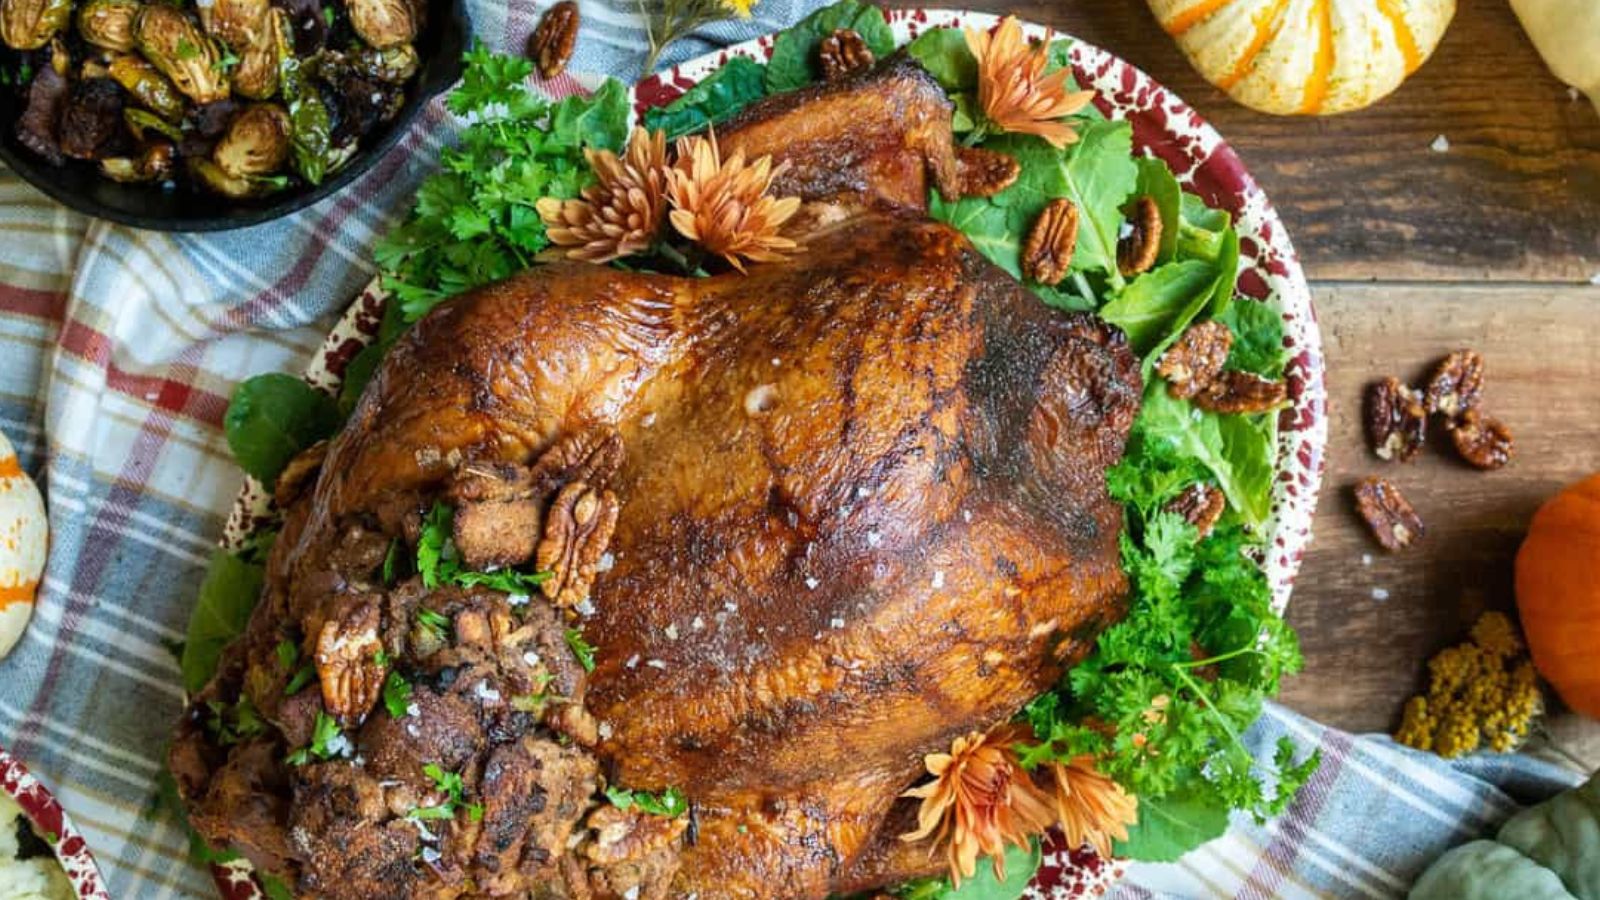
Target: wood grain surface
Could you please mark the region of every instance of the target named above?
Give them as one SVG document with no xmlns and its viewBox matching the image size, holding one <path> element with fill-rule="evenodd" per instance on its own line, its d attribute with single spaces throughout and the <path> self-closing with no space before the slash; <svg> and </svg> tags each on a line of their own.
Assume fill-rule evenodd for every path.
<svg viewBox="0 0 1600 900">
<path fill-rule="evenodd" d="M 1588 283 L 1600 274 L 1600 116 L 1548 73 L 1503 0 L 1465 0 L 1435 57 L 1393 95 L 1369 110 L 1328 118 L 1277 118 L 1242 109 L 1198 77 L 1140 0 L 971 0 L 970 6 L 1042 22 L 1116 52 L 1178 92 L 1222 132 L 1269 194 L 1287 225 L 1312 282 L 1324 333 L 1331 398 L 1331 431 L 1327 473 L 1313 543 L 1288 614 L 1301 635 L 1307 661 L 1305 673 L 1286 682 L 1283 702 L 1324 722 L 1359 731 L 1392 729 L 1404 699 L 1420 687 L 1427 656 L 1460 639 L 1483 608 L 1512 608 L 1512 560 L 1528 520 L 1541 502 L 1561 486 L 1600 468 L 1600 288 Z M 1434 435 L 1427 453 L 1410 466 L 1380 462 L 1365 447 L 1360 414 L 1364 385 L 1387 374 L 1421 380 L 1439 357 L 1460 346 L 1477 348 L 1488 361 L 1487 409 L 1514 428 L 1518 457 L 1506 470 L 1483 474 L 1458 463 L 1445 435 Z M 1395 479 L 1423 516 L 1429 532 L 1420 545 L 1393 557 L 1377 548 L 1354 513 L 1349 488 L 1359 477 L 1381 473 Z M 1600 767 L 1600 724 L 1556 712 L 1550 723 L 1564 746 Z M 1447 153 L 1430 149 L 1440 134 L 1450 142 Z"/>
</svg>

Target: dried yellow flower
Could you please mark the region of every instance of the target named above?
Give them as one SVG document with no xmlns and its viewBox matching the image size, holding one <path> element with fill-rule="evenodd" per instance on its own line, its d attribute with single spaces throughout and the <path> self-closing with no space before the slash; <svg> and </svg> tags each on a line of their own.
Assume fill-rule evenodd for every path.
<svg viewBox="0 0 1600 900">
<path fill-rule="evenodd" d="M 1083 109 L 1094 95 L 1092 91 L 1069 92 L 1070 70 L 1066 68 L 1047 73 L 1050 37 L 1036 45 L 1028 43 L 1018 19 L 1007 15 L 991 33 L 969 27 L 963 29 L 968 47 L 977 59 L 980 105 L 988 122 L 1002 131 L 1037 135 L 1059 149 L 1077 141 L 1077 134 L 1070 125 L 1059 120 Z"/>
<path fill-rule="evenodd" d="M 764 156 L 747 165 L 741 150 L 723 161 L 714 133 L 678 139 L 677 159 L 669 174 L 668 195 L 673 208 L 668 218 L 678 232 L 712 254 L 719 255 L 742 272 L 746 261 L 776 261 L 797 248 L 793 240 L 780 236 L 779 229 L 801 206 L 798 197 L 777 199 L 767 195 L 770 183 L 784 168 L 773 169 L 770 156 Z"/>
<path fill-rule="evenodd" d="M 1542 709 L 1542 698 L 1532 664 L 1521 657 L 1524 647 L 1510 620 L 1499 612 L 1485 613 L 1471 631 L 1472 641 L 1444 649 L 1429 661 L 1429 690 L 1425 696 L 1415 696 L 1406 702 L 1395 738 L 1398 743 L 1449 758 L 1459 757 L 1484 745 L 1497 752 L 1512 752 L 1524 741 Z"/>
<path fill-rule="evenodd" d="M 596 182 L 583 190 L 581 199 L 565 200 L 542 198 L 535 206 L 547 229 L 547 236 L 555 246 L 567 248 L 565 256 L 599 264 L 646 251 L 660 238 L 667 208 L 665 195 L 668 175 L 665 134 L 634 128 L 622 158 L 609 151 L 585 149 L 586 156 L 596 176 Z"/>
</svg>

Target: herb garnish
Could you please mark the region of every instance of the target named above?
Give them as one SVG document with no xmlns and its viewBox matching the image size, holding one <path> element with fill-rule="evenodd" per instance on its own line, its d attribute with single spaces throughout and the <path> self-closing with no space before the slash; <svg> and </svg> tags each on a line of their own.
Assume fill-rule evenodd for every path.
<svg viewBox="0 0 1600 900">
<path fill-rule="evenodd" d="M 454 510 L 442 501 L 437 501 L 424 518 L 417 548 L 416 565 L 425 587 L 433 590 L 447 583 L 465 588 L 482 587 L 512 595 L 529 595 L 552 576 L 549 572 L 528 573 L 510 569 L 488 572 L 471 571 L 462 567 L 452 539 Z"/>
<path fill-rule="evenodd" d="M 586 672 L 593 672 L 595 668 L 595 657 L 596 649 L 585 640 L 580 630 L 576 628 L 568 628 L 565 632 L 565 638 L 566 642 Z"/>
<path fill-rule="evenodd" d="M 420 608 L 416 614 L 417 624 L 423 631 L 436 641 L 445 641 L 449 636 L 452 625 L 450 618 L 439 612 L 426 608 Z"/>
<path fill-rule="evenodd" d="M 412 696 L 412 686 L 397 672 L 391 671 L 386 678 L 382 693 L 384 704 L 391 717 L 398 720 L 403 718 L 408 714 Z"/>
<path fill-rule="evenodd" d="M 483 807 L 479 804 L 467 804 L 463 802 L 464 786 L 462 776 L 458 773 L 447 771 L 435 763 L 424 764 L 424 772 L 434 783 L 437 789 L 446 795 L 444 802 L 435 806 L 414 808 L 406 816 L 416 820 L 453 819 L 459 810 L 465 809 L 472 821 L 480 821 L 483 816 Z"/>
<path fill-rule="evenodd" d="M 206 723 L 206 728 L 213 736 L 218 746 L 227 746 L 239 743 L 264 733 L 267 727 L 265 722 L 260 716 L 248 694 L 241 694 L 239 701 L 232 705 L 216 700 L 208 701 L 207 706 L 211 714 Z"/>
<path fill-rule="evenodd" d="M 636 807 L 643 813 L 674 818 L 683 815 L 688 809 L 688 803 L 682 792 L 675 787 L 669 787 L 658 794 L 641 791 L 633 791 L 615 786 L 608 786 L 605 791 L 606 798 L 613 806 L 624 811 Z"/>
<path fill-rule="evenodd" d="M 348 740 L 344 736 L 336 720 L 320 709 L 316 715 L 311 743 L 294 751 L 285 759 L 288 764 L 298 766 L 306 764 L 312 759 L 329 760 L 342 755 L 344 750 L 348 748 Z"/>
</svg>

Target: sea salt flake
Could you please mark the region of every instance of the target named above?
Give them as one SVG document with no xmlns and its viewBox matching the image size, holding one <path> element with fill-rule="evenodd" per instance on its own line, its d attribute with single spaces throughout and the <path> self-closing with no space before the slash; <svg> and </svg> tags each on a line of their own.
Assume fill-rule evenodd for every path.
<svg viewBox="0 0 1600 900">
<path fill-rule="evenodd" d="M 1388 600 L 1390 597 L 1390 593 L 1387 589 L 1381 588 L 1373 588 L 1371 592 L 1372 599 L 1380 602 Z"/>
<path fill-rule="evenodd" d="M 844 628 L 845 624 L 845 619 L 838 617 L 833 617 L 829 623 L 830 627 L 836 630 Z"/>
<path fill-rule="evenodd" d="M 475 695 L 481 700 L 488 703 L 498 703 L 502 698 L 500 693 L 495 689 L 489 686 L 487 680 L 481 680 L 476 686 L 474 690 Z"/>
<path fill-rule="evenodd" d="M 932 586 L 935 590 L 942 589 L 945 584 L 945 572 L 942 570 L 936 570 L 932 578 Z"/>
<path fill-rule="evenodd" d="M 723 608 L 727 613 L 732 614 L 738 612 L 738 605 L 731 601 L 725 601 Z"/>
<path fill-rule="evenodd" d="M 875 548 L 882 544 L 882 535 L 876 531 L 868 531 L 866 537 L 867 546 Z"/>
<path fill-rule="evenodd" d="M 416 703 L 410 703 L 406 708 L 406 713 L 407 717 L 416 717 L 420 716 L 420 706 Z"/>
<path fill-rule="evenodd" d="M 1449 151 L 1451 146 L 1449 139 L 1444 134 L 1439 134 L 1430 145 L 1431 150 L 1438 153 L 1445 153 Z"/>
<path fill-rule="evenodd" d="M 1364 566 L 1371 566 L 1373 559 L 1372 555 L 1368 553 L 1363 553 L 1361 559 L 1361 564 Z"/>
<path fill-rule="evenodd" d="M 671 623 L 664 629 L 664 633 L 668 640 L 675 641 L 680 637 L 676 623 Z"/>
<path fill-rule="evenodd" d="M 691 628 L 696 631 L 704 629 L 705 625 L 703 618 L 697 615 L 691 622 Z"/>
<path fill-rule="evenodd" d="M 808 590 L 815 590 L 820 585 L 820 581 L 813 577 L 807 576 L 804 581 L 805 585 Z"/>
<path fill-rule="evenodd" d="M 639 654 L 633 654 L 625 663 L 625 668 L 630 669 L 630 670 L 636 668 L 639 663 L 641 658 Z"/>
<path fill-rule="evenodd" d="M 585 618 L 592 617 L 596 610 L 591 598 L 585 597 L 581 602 L 575 605 L 574 610 L 581 616 Z"/>
<path fill-rule="evenodd" d="M 1600 272 L 1598 272 L 1594 275 L 1590 277 L 1590 285 L 1600 286 Z"/>
<path fill-rule="evenodd" d="M 1577 87 L 1567 87 L 1567 93 L 1571 102 L 1576 102 L 1580 99 L 1581 93 Z"/>
<path fill-rule="evenodd" d="M 641 419 L 640 423 L 642 427 L 647 428 L 652 427 L 656 420 L 656 414 L 653 412 L 645 414 Z"/>
<path fill-rule="evenodd" d="M 539 654 L 533 651 L 528 651 L 523 654 L 522 660 L 530 667 L 537 667 L 541 665 L 542 660 Z"/>
<path fill-rule="evenodd" d="M 873 492 L 871 488 L 866 486 L 859 486 L 856 490 L 856 498 L 863 499 L 870 497 Z"/>
<path fill-rule="evenodd" d="M 614 735 L 614 726 L 608 721 L 603 721 L 598 724 L 597 733 L 602 740 L 608 740 Z"/>
<path fill-rule="evenodd" d="M 525 605 L 531 600 L 528 594 L 512 594 L 507 597 L 508 604 L 514 607 Z"/>
<path fill-rule="evenodd" d="M 647 666 L 660 670 L 664 670 L 667 666 L 665 661 L 658 659 L 651 659 L 646 661 Z"/>
<path fill-rule="evenodd" d="M 970 510 L 963 509 L 961 513 L 964 522 L 970 524 L 973 519 L 972 514 Z"/>
<path fill-rule="evenodd" d="M 610 552 L 605 552 L 596 563 L 595 570 L 598 574 L 610 571 L 614 568 L 615 562 L 615 556 Z"/>
</svg>

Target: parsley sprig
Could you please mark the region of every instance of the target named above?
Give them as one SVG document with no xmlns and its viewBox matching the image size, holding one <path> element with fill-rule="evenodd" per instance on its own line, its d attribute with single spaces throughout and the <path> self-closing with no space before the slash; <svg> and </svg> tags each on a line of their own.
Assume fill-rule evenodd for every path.
<svg viewBox="0 0 1600 900">
<path fill-rule="evenodd" d="M 587 642 L 579 628 L 567 628 L 564 635 L 566 643 L 586 672 L 593 672 L 595 668 L 596 648 Z"/>
<path fill-rule="evenodd" d="M 462 776 L 458 773 L 449 771 L 434 763 L 427 763 L 423 768 L 425 774 L 434 782 L 436 789 L 445 794 L 445 800 L 438 805 L 414 808 L 407 814 L 409 818 L 420 820 L 452 819 L 463 809 L 472 821 L 480 821 L 483 816 L 482 804 L 464 802 L 464 784 Z"/>
<path fill-rule="evenodd" d="M 688 803 L 682 792 L 675 787 L 669 787 L 657 794 L 643 791 L 635 791 L 615 786 L 608 786 L 605 791 L 606 798 L 614 807 L 625 811 L 631 808 L 636 808 L 645 813 L 673 818 L 683 815 L 688 809 Z"/>
<path fill-rule="evenodd" d="M 343 755 L 348 748 L 348 740 L 343 734 L 336 720 L 323 711 L 319 710 L 314 721 L 313 734 L 309 744 L 294 751 L 286 758 L 288 764 L 296 766 L 304 765 L 313 759 L 330 760 Z"/>
<path fill-rule="evenodd" d="M 509 569 L 492 572 L 479 572 L 463 568 L 452 539 L 454 510 L 442 501 L 437 501 L 424 518 L 417 548 L 416 566 L 426 588 L 434 590 L 448 583 L 465 588 L 483 587 L 513 595 L 529 595 L 552 576 L 549 572 L 525 572 Z"/>
</svg>

